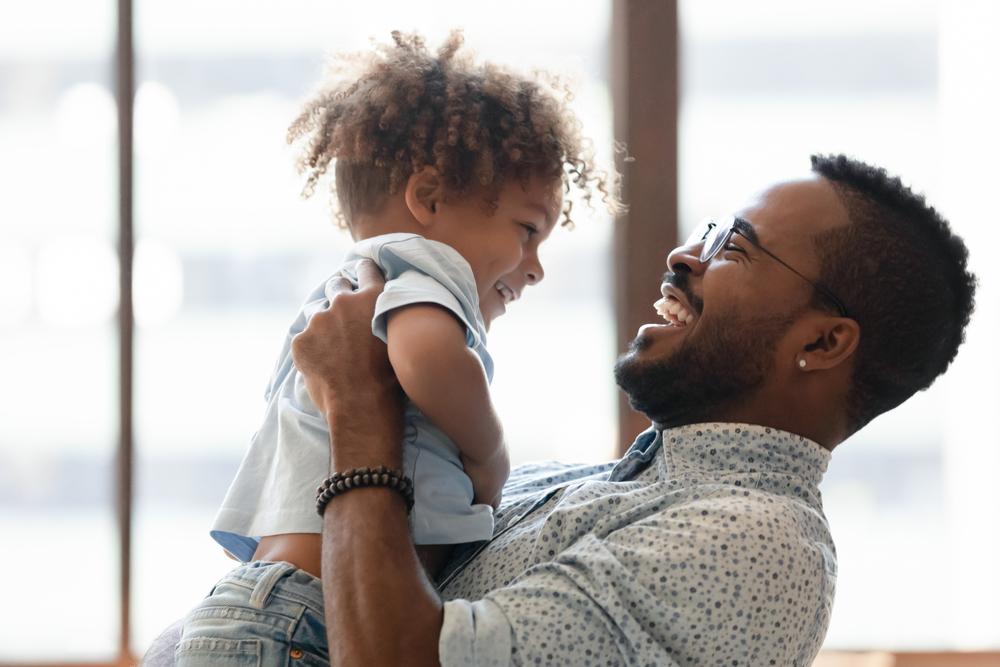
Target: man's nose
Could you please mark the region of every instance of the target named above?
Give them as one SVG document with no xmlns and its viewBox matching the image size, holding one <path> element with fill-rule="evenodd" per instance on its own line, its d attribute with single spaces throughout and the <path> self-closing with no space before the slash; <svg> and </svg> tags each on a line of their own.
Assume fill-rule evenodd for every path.
<svg viewBox="0 0 1000 667">
<path fill-rule="evenodd" d="M 684 272 L 690 274 L 699 275 L 703 274 L 707 264 L 700 261 L 700 255 L 704 244 L 700 243 L 680 246 L 671 251 L 667 258 L 667 264 L 669 269 L 676 273 Z"/>
</svg>

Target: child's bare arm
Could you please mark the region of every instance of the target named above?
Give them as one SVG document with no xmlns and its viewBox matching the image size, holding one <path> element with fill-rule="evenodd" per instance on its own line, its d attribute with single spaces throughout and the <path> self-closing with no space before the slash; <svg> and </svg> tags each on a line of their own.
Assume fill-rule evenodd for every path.
<svg viewBox="0 0 1000 667">
<path fill-rule="evenodd" d="M 464 326 L 448 311 L 435 305 L 417 304 L 392 311 L 388 316 L 387 331 L 389 358 L 400 384 L 407 395 L 422 412 L 451 438 L 461 453 L 464 466 L 473 483 L 476 502 L 497 505 L 509 471 L 509 457 L 503 442 L 502 427 L 491 403 L 487 379 L 479 358 L 466 344 Z"/>
</svg>

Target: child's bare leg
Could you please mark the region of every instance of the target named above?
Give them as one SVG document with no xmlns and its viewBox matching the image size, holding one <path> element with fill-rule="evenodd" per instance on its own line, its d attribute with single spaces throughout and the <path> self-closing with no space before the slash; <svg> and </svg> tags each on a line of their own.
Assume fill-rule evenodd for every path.
<svg viewBox="0 0 1000 667">
<path fill-rule="evenodd" d="M 449 559 L 454 545 L 415 545 L 416 552 L 429 578 L 433 580 L 441 569 Z"/>
</svg>

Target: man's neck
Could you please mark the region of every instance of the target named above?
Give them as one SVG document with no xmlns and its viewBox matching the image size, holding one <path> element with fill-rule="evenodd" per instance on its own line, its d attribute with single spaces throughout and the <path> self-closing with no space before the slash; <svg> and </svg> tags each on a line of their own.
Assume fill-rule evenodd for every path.
<svg viewBox="0 0 1000 667">
<path fill-rule="evenodd" d="M 685 415 L 662 422 L 653 422 L 657 430 L 697 423 L 716 422 L 752 424 L 776 429 L 799 435 L 815 442 L 824 448 L 831 451 L 849 435 L 844 427 L 835 423 L 834 415 L 813 406 L 797 405 L 793 402 L 766 400 L 758 397 L 749 399 L 743 399 L 729 406 L 693 415 Z"/>
</svg>

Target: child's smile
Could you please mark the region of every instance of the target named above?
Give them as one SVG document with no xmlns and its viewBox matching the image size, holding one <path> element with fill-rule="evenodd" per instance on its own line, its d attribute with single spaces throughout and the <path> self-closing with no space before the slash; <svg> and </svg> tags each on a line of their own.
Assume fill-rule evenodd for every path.
<svg viewBox="0 0 1000 667">
<path fill-rule="evenodd" d="M 540 179 L 532 179 L 525 185 L 512 177 L 499 192 L 495 207 L 487 207 L 479 193 L 440 203 L 436 208 L 434 221 L 427 230 L 427 237 L 450 245 L 468 261 L 475 277 L 482 315 L 487 326 L 497 317 L 505 313 L 508 305 L 521 297 L 525 288 L 541 281 L 545 274 L 538 254 L 539 246 L 548 238 L 557 221 L 562 204 L 561 190 Z"/>
</svg>

